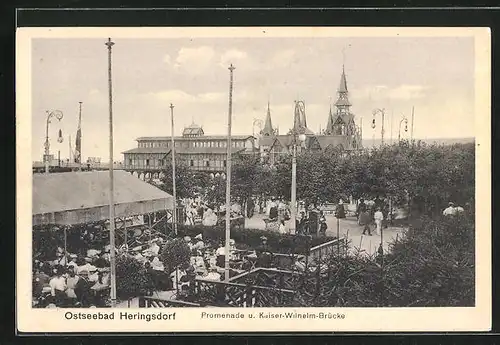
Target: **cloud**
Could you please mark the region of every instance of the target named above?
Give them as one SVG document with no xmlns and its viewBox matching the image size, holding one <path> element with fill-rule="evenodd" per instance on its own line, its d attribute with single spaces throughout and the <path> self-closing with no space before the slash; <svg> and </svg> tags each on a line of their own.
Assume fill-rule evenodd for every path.
<svg viewBox="0 0 500 345">
<path fill-rule="evenodd" d="M 195 101 L 196 97 L 181 90 L 162 90 L 164 91 L 153 92 L 146 95 L 158 101 L 167 102 L 178 103 L 190 103 Z"/>
<path fill-rule="evenodd" d="M 224 100 L 226 96 L 224 93 L 220 92 L 210 92 L 208 93 L 199 94 L 198 96 L 199 100 L 203 102 L 214 103 L 220 102 Z"/>
<path fill-rule="evenodd" d="M 201 46 L 194 48 L 188 48 L 184 47 L 180 49 L 175 60 L 174 67 L 177 70 L 182 72 L 196 75 L 203 74 L 207 69 L 213 65 L 213 60 L 215 56 L 215 52 L 212 47 L 206 46 Z M 165 62 L 166 57 L 164 57 Z"/>
<path fill-rule="evenodd" d="M 398 87 L 389 90 L 388 94 L 389 98 L 393 99 L 406 100 L 425 97 L 425 92 L 427 89 L 427 87 L 419 85 L 402 85 Z"/>
<path fill-rule="evenodd" d="M 369 86 L 359 90 L 353 90 L 354 98 L 369 99 L 373 101 L 388 100 L 407 100 L 425 98 L 428 87 L 421 85 L 414 85 L 404 84 L 393 88 L 383 85 Z"/>
<path fill-rule="evenodd" d="M 243 60 L 247 60 L 249 55 L 245 52 L 240 50 L 234 49 L 230 49 L 221 54 L 220 59 L 219 65 L 222 67 L 226 68 L 231 64 L 237 64 Z"/>
<path fill-rule="evenodd" d="M 165 54 L 167 55 L 164 55 L 163 60 L 163 62 L 167 64 L 167 65 L 171 65 L 171 60 L 172 60 L 170 55 L 169 54 Z"/>
<path fill-rule="evenodd" d="M 224 101 L 226 95 L 224 93 L 214 92 L 195 94 L 191 94 L 181 90 L 177 90 L 164 90 L 156 92 L 153 92 L 143 95 L 146 99 L 163 103 L 167 102 L 177 104 L 175 103 L 186 104 L 204 104 L 219 103 Z"/>
<path fill-rule="evenodd" d="M 89 90 L 87 98 L 85 102 L 83 103 L 100 104 L 105 103 L 107 100 L 107 96 L 102 90 L 95 88 L 93 88 Z"/>
<path fill-rule="evenodd" d="M 296 53 L 294 50 L 290 49 L 289 50 L 285 50 L 277 52 L 272 56 L 271 61 L 273 65 L 273 66 L 278 67 L 276 66 L 281 66 L 283 67 L 289 65 L 293 62 L 296 57 Z"/>
</svg>

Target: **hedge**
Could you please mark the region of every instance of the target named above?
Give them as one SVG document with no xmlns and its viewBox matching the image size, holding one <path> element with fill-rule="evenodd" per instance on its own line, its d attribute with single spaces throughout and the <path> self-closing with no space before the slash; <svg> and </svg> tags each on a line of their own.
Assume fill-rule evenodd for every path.
<svg viewBox="0 0 500 345">
<path fill-rule="evenodd" d="M 316 237 L 296 235 L 282 234 L 265 230 L 255 229 L 243 229 L 233 228 L 231 231 L 231 239 L 235 239 L 236 247 L 240 249 L 257 248 L 261 243 L 261 236 L 267 237 L 267 241 L 270 248 L 274 253 L 289 254 L 308 254 L 311 248 L 324 243 L 334 240 L 336 237 Z M 220 244 L 225 242 L 225 228 L 218 226 L 209 227 L 201 225 L 190 226 L 182 225 L 178 225 L 178 236 L 188 236 L 193 237 L 201 233 L 204 241 L 214 247 L 218 247 Z"/>
<path fill-rule="evenodd" d="M 380 257 L 369 257 L 362 255 L 331 257 L 325 263 L 327 269 L 325 275 L 321 275 L 318 281 L 314 274 L 308 278 L 313 280 L 314 284 L 299 286 L 297 296 L 301 305 L 311 307 L 324 307 L 329 306 L 348 307 L 472 307 L 475 303 L 475 230 L 474 217 L 468 215 L 449 218 L 443 217 L 434 218 L 420 217 L 418 222 L 413 222 L 412 227 L 403 237 L 392 243 L 391 252 L 385 255 L 383 266 Z"/>
</svg>

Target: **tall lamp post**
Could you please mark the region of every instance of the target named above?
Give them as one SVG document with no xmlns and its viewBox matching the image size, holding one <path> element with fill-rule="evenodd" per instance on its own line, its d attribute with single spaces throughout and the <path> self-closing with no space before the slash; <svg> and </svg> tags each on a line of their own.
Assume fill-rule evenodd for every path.
<svg viewBox="0 0 500 345">
<path fill-rule="evenodd" d="M 373 109 L 373 113 L 372 128 L 375 129 L 376 125 L 375 116 L 380 114 L 382 118 L 381 133 L 381 145 L 384 145 L 384 136 L 385 130 L 384 126 L 385 120 L 385 109 L 382 109 L 378 108 L 374 110 Z"/>
<path fill-rule="evenodd" d="M 411 128 L 411 137 L 410 135 L 411 139 L 411 140 L 413 144 L 413 139 L 414 139 L 413 135 L 414 125 L 414 105 L 412 108 Z"/>
<path fill-rule="evenodd" d="M 404 121 L 405 125 L 405 132 L 409 131 L 408 130 L 408 120 L 403 114 L 403 117 L 400 122 L 399 124 L 398 135 L 398 143 L 400 142 L 401 138 L 401 126 L 403 123 Z"/>
<path fill-rule="evenodd" d="M 112 62 L 112 47 L 114 44 L 109 37 L 107 42 L 105 44 L 108 50 L 108 81 L 109 103 L 109 178 L 110 182 L 109 193 L 109 210 L 110 232 L 110 285 L 111 307 L 116 307 L 116 284 L 115 239 L 115 220 L 114 197 L 114 177 L 113 173 L 114 168 L 113 163 L 114 162 L 113 155 L 113 124 L 112 101 L 112 70 L 111 66 Z"/>
<path fill-rule="evenodd" d="M 44 146 L 45 151 L 44 152 L 45 173 L 49 173 L 49 167 L 50 161 L 49 163 L 50 150 L 49 133 L 48 135 L 49 129 L 49 124 L 51 123 L 50 119 L 55 118 L 59 121 L 61 121 L 63 117 L 63 115 L 62 111 L 58 110 L 54 110 L 52 111 L 46 111 L 47 116 L 46 123 L 46 134 Z M 63 142 L 62 132 L 63 131 L 59 130 L 58 142 L 61 143 Z"/>
<path fill-rule="evenodd" d="M 233 82 L 233 72 L 235 68 L 231 63 L 229 68 L 230 74 L 229 97 L 228 123 L 227 144 L 226 172 L 226 204 L 225 227 L 225 281 L 228 282 L 230 277 L 230 269 L 229 265 L 230 251 L 230 213 L 231 205 L 230 201 L 231 173 L 231 156 L 232 152 L 231 145 L 231 135 L 232 113 L 232 104 Z"/>
<path fill-rule="evenodd" d="M 305 134 L 300 134 L 295 131 L 293 132 L 292 151 L 292 174 L 291 197 L 291 223 L 289 229 L 290 229 L 290 233 L 295 234 L 296 228 L 297 209 L 296 194 L 297 187 L 296 184 L 296 167 L 297 163 L 296 162 L 297 148 L 298 144 L 303 145 L 301 144 L 305 142 L 306 138 Z"/>
<path fill-rule="evenodd" d="M 172 219 L 173 223 L 173 227 L 175 235 L 177 235 L 177 210 L 176 187 L 176 181 L 175 158 L 175 153 L 174 130 L 174 116 L 173 109 L 174 107 L 172 103 L 170 104 L 171 116 L 171 140 L 172 168 L 172 176 L 173 198 L 173 209 L 174 207 Z"/>
<path fill-rule="evenodd" d="M 256 126 L 260 129 L 258 130 L 262 130 L 262 125 L 263 121 L 259 119 L 255 119 L 254 117 L 252 125 L 252 129 L 253 137 L 255 137 L 255 126 Z"/>
</svg>

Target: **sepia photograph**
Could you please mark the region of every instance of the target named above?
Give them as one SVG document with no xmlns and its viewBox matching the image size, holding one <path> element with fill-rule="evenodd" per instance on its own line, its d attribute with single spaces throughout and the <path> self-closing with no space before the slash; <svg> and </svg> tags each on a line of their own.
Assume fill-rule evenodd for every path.
<svg viewBox="0 0 500 345">
<path fill-rule="evenodd" d="M 129 36 L 102 29 L 91 34 L 34 36 L 26 39 L 26 78 L 23 145 L 24 175 L 27 209 L 23 229 L 23 275 L 32 310 L 59 310 L 64 320 L 129 318 L 135 320 L 176 319 L 185 308 L 201 308 L 195 317 L 222 323 L 253 307 L 260 321 L 281 320 L 348 319 L 350 308 L 426 310 L 453 308 L 474 310 L 478 303 L 478 250 L 480 237 L 489 255 L 489 220 L 478 226 L 478 218 L 490 218 L 488 186 L 478 195 L 479 163 L 489 179 L 489 103 L 489 60 L 485 72 L 478 71 L 478 37 L 464 29 L 441 35 L 417 30 L 407 36 L 403 27 L 385 35 L 330 27 L 323 34 L 298 28 L 288 31 L 242 28 L 235 34 L 224 28 L 185 31 L 169 28 L 166 34 Z M 486 40 L 485 52 L 489 51 L 489 32 Z M 18 143 L 21 117 L 18 110 Z"/>
</svg>

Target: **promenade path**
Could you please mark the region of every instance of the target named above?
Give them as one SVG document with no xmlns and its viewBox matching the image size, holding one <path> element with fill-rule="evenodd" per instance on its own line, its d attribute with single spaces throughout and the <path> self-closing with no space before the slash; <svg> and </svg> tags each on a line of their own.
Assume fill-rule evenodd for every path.
<svg viewBox="0 0 500 345">
<path fill-rule="evenodd" d="M 367 254 L 374 254 L 378 249 L 381 239 L 381 235 L 375 235 L 372 230 L 372 236 L 362 235 L 363 227 L 358 225 L 356 219 L 353 217 L 344 218 L 339 220 L 339 233 L 340 237 L 348 236 L 348 238 L 351 242 L 351 249 L 357 247 L 364 251 Z M 404 229 L 400 227 L 388 227 L 387 229 L 383 229 L 383 245 L 384 251 L 387 251 L 389 245 L 397 236 L 401 237 L 403 233 Z M 265 225 L 264 221 L 265 215 L 261 214 L 258 214 L 249 219 L 246 219 L 245 226 L 247 228 L 260 229 L 265 230 Z M 327 234 L 329 236 L 337 236 L 337 219 L 332 215 L 326 215 L 327 225 L 328 225 Z M 288 229 L 289 222 L 286 222 L 285 225 Z"/>
</svg>

